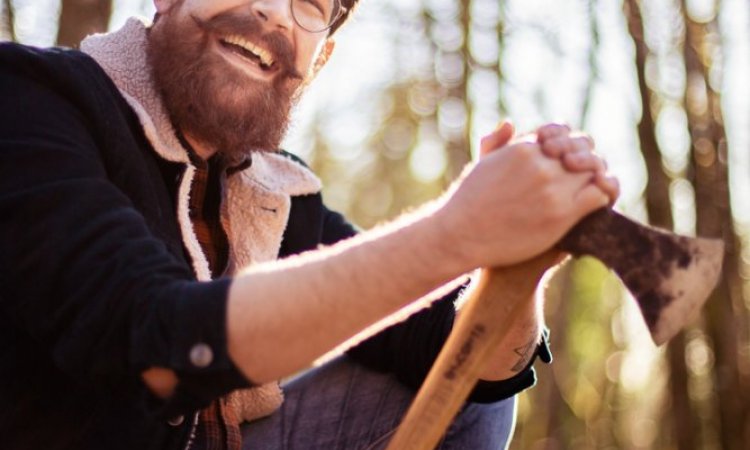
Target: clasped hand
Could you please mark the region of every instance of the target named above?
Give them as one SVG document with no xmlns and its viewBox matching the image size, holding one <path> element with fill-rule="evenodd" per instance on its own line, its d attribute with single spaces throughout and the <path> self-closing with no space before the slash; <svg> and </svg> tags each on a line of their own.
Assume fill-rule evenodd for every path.
<svg viewBox="0 0 750 450">
<path fill-rule="evenodd" d="M 574 133 L 565 125 L 547 124 L 532 134 L 514 137 L 513 125 L 504 121 L 495 131 L 482 139 L 480 149 L 481 159 L 464 172 L 448 195 L 445 202 L 436 214 L 442 221 L 449 235 L 448 244 L 456 246 L 453 251 L 471 267 L 503 266 L 526 260 L 551 248 L 575 223 L 594 210 L 613 204 L 619 195 L 619 184 L 616 178 L 607 175 L 606 163 L 594 151 L 595 144 L 591 137 L 582 133 Z"/>
</svg>

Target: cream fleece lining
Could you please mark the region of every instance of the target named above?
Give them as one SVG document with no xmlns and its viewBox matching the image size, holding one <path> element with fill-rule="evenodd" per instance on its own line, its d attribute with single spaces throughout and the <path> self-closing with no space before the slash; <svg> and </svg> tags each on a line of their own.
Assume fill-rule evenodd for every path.
<svg viewBox="0 0 750 450">
<path fill-rule="evenodd" d="M 226 231 L 230 246 L 229 265 L 233 272 L 253 264 L 276 259 L 289 216 L 290 197 L 320 192 L 321 181 L 307 169 L 285 157 L 274 153 L 258 152 L 252 155 L 253 162 L 250 167 L 227 178 L 221 210 L 221 221 Z M 181 145 L 153 82 L 146 55 L 148 24 L 131 17 L 120 31 L 90 36 L 81 43 L 81 50 L 93 57 L 110 77 L 138 116 L 146 136 L 157 153 L 166 160 L 184 163 L 187 167 L 178 191 L 177 215 L 184 244 L 192 259 L 194 272 L 199 280 L 206 281 L 211 279 L 208 263 L 199 243 L 188 215 L 189 193 L 195 170 L 190 164 L 188 153 Z M 282 404 L 283 395 L 277 383 L 270 383 L 256 388 L 236 391 L 230 395 L 230 402 L 237 408 L 239 418 L 249 421 L 271 414 Z"/>
</svg>

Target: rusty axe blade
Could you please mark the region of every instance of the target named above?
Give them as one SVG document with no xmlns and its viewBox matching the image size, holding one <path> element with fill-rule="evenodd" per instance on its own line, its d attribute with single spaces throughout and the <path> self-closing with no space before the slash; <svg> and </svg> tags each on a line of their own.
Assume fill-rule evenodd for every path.
<svg viewBox="0 0 750 450">
<path fill-rule="evenodd" d="M 665 343 L 679 331 L 703 305 L 719 280 L 724 252 L 724 243 L 717 239 L 691 238 L 639 224 L 610 209 L 605 208 L 594 212 L 577 224 L 558 244 L 559 248 L 576 256 L 589 255 L 597 258 L 616 273 L 636 299 L 654 342 L 658 345 Z"/>
</svg>

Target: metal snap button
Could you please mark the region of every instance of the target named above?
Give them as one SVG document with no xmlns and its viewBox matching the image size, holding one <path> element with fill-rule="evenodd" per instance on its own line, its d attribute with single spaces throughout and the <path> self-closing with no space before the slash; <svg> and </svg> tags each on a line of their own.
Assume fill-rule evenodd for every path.
<svg viewBox="0 0 750 450">
<path fill-rule="evenodd" d="M 202 368 L 208 367 L 212 363 L 213 359 L 213 352 L 210 346 L 204 343 L 198 343 L 191 348 L 189 356 L 190 361 L 195 367 Z"/>
<path fill-rule="evenodd" d="M 171 426 L 175 427 L 179 426 L 183 423 L 185 419 L 184 415 L 180 415 L 175 417 L 168 420 L 167 423 Z"/>
</svg>

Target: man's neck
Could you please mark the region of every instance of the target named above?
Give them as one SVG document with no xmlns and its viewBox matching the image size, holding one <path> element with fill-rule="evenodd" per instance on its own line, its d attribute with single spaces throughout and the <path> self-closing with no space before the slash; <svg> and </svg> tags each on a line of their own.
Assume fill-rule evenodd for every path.
<svg viewBox="0 0 750 450">
<path fill-rule="evenodd" d="M 185 139 L 190 145 L 197 156 L 206 161 L 212 157 L 216 153 L 216 149 L 199 141 L 191 136 L 187 131 L 183 133 Z"/>
</svg>

